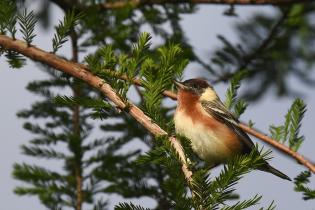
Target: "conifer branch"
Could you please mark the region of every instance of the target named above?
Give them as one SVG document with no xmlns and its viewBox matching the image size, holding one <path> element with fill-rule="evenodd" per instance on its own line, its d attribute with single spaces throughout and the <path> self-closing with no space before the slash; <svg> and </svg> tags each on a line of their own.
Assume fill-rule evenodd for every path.
<svg viewBox="0 0 315 210">
<path fill-rule="evenodd" d="M 135 7 L 139 7 L 147 5 L 162 4 L 180 4 L 184 3 L 195 4 L 223 4 L 244 5 L 287 5 L 295 3 L 302 3 L 309 2 L 306 0 L 130 0 L 128 1 L 121 0 L 112 2 L 107 2 L 100 4 L 99 3 L 99 7 L 105 9 L 119 9 L 123 8 L 127 6 Z"/>
<path fill-rule="evenodd" d="M 67 61 L 52 54 L 35 47 L 28 47 L 25 42 L 18 40 L 14 40 L 4 35 L 0 35 L 0 46 L 8 50 L 12 50 L 24 55 L 35 61 L 39 61 L 82 80 L 97 89 L 109 98 L 118 108 L 122 110 L 126 109 L 129 114 L 155 136 L 166 135 L 168 134 L 156 124 L 137 107 L 131 103 L 127 105 L 123 102 L 109 85 L 103 82 L 103 80 L 89 72 L 87 68 L 83 65 Z M 302 164 L 315 174 L 315 165 L 298 153 L 292 150 L 286 146 L 248 126 L 244 124 L 240 123 L 240 127 L 246 132 L 270 144 L 279 150 L 289 155 L 300 163 Z M 183 165 L 182 169 L 188 182 L 190 183 L 192 173 L 188 168 L 184 152 L 176 139 L 172 137 L 168 139 L 171 141 L 172 145 L 179 155 Z M 173 99 L 177 98 L 175 94 L 171 92 L 164 93 L 162 94 L 169 96 Z M 139 81 L 135 84 L 142 85 Z"/>
<path fill-rule="evenodd" d="M 80 64 L 75 63 L 61 58 L 51 53 L 42 50 L 34 46 L 28 47 L 27 43 L 19 40 L 14 40 L 4 35 L 0 35 L 0 45 L 5 49 L 9 50 L 13 50 L 35 61 L 41 62 L 67 74 L 68 74 L 85 82 L 89 85 L 97 89 L 116 105 L 118 109 L 126 111 L 128 113 L 146 129 L 155 136 L 161 136 L 168 135 L 167 132 L 160 128 L 153 120 L 143 113 L 143 111 L 136 106 L 130 102 L 126 105 L 121 99 L 115 92 L 110 85 L 106 83 L 99 77 L 94 75 Z M 182 170 L 187 181 L 189 186 L 191 186 L 192 176 L 192 172 L 188 168 L 188 164 L 182 147 L 178 141 L 175 137 L 170 137 L 169 140 L 171 144 L 175 150 L 178 154 L 182 165 Z"/>
</svg>

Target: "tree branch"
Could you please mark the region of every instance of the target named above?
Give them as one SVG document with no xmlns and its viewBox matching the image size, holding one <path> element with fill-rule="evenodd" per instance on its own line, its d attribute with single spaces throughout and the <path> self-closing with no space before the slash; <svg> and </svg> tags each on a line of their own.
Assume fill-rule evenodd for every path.
<svg viewBox="0 0 315 210">
<path fill-rule="evenodd" d="M 18 40 L 14 40 L 4 35 L 0 35 L 0 45 L 5 49 L 12 50 L 24 55 L 25 56 L 32 59 L 32 60 L 40 62 L 50 66 L 58 70 L 68 74 L 85 82 L 89 85 L 97 89 L 116 105 L 118 109 L 124 110 L 128 113 L 145 128 L 151 133 L 155 136 L 161 136 L 168 135 L 167 132 L 162 129 L 150 118 L 146 115 L 136 106 L 130 102 L 126 105 L 115 92 L 110 85 L 106 83 L 98 76 L 94 75 L 81 65 L 61 58 L 51 53 L 42 50 L 34 46 L 28 47 L 26 43 L 22 41 Z M 188 168 L 188 164 L 182 147 L 176 138 L 172 137 L 168 137 L 171 144 L 175 150 L 178 154 L 182 165 L 182 170 L 187 181 L 189 186 L 191 186 L 192 176 L 192 172 Z"/>
<path fill-rule="evenodd" d="M 164 4 L 180 4 L 184 3 L 195 4 L 223 4 L 244 5 L 286 5 L 296 3 L 302 3 L 311 2 L 308 0 L 131 0 L 127 1 L 119 0 L 120 1 L 107 2 L 100 4 L 99 5 L 100 8 L 107 9 L 120 9 L 127 6 L 138 7 L 142 7 L 140 6 L 159 4 L 157 5 Z"/>
<path fill-rule="evenodd" d="M 6 49 L 18 52 L 36 61 L 44 63 L 84 81 L 97 89 L 109 98 L 118 108 L 123 109 L 127 108 L 125 104 L 108 84 L 104 83 L 102 79 L 90 73 L 84 65 L 71 62 L 60 58 L 53 54 L 44 51 L 35 47 L 27 47 L 26 43 L 18 40 L 14 40 L 4 35 L 0 35 L 0 45 Z M 298 153 L 293 151 L 288 147 L 272 139 L 252 128 L 251 128 L 244 124 L 240 123 L 240 127 L 246 132 L 259 139 L 260 139 L 273 146 L 277 149 L 291 156 L 306 167 L 315 174 L 315 165 Z M 136 106 L 131 103 L 126 111 L 150 132 L 155 136 L 162 135 L 166 135 L 168 134 L 156 124 L 151 121 L 153 120 L 146 115 Z M 182 168 L 184 175 L 190 185 L 192 173 L 188 168 L 186 159 L 182 147 L 174 137 L 170 137 L 171 144 L 178 153 L 183 165 Z M 163 93 L 164 95 L 176 100 L 177 96 L 171 90 Z M 141 85 L 140 80 L 135 80 L 137 85 Z"/>
<path fill-rule="evenodd" d="M 239 126 L 246 132 L 256 137 L 257 138 L 262 140 L 278 149 L 280 151 L 292 157 L 309 169 L 311 171 L 314 173 L 315 173 L 315 165 L 311 163 L 311 162 L 301 155 L 299 153 L 295 152 L 288 147 L 269 137 L 256 130 L 251 128 L 248 126 L 244 124 L 240 123 Z"/>
</svg>

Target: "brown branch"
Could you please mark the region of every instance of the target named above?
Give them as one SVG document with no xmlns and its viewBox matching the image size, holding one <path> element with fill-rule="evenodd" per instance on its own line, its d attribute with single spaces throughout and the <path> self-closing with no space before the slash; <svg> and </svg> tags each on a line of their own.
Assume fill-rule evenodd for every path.
<svg viewBox="0 0 315 210">
<path fill-rule="evenodd" d="M 315 173 L 315 165 L 311 163 L 311 162 L 301 155 L 299 153 L 295 152 L 288 147 L 267 136 L 255 130 L 244 124 L 240 123 L 240 127 L 246 132 L 268 143 L 276 148 L 281 151 L 290 156 L 294 158 L 300 163 L 307 167 L 308 169 L 314 173 Z"/>
<path fill-rule="evenodd" d="M 5 49 L 12 50 L 17 52 L 35 61 L 41 62 L 54 68 L 58 70 L 68 74 L 85 82 L 89 85 L 97 89 L 116 105 L 118 109 L 124 110 L 127 112 L 146 129 L 155 136 L 162 136 L 167 135 L 167 132 L 160 128 L 152 119 L 147 116 L 136 106 L 130 102 L 129 102 L 127 106 L 115 92 L 110 85 L 106 83 L 99 77 L 94 75 L 80 64 L 75 63 L 61 58 L 55 55 L 42 50 L 34 46 L 28 47 L 26 43 L 22 41 L 18 40 L 14 40 L 4 35 L 0 35 L 0 45 Z M 175 137 L 170 137 L 169 140 L 172 146 L 178 154 L 182 165 L 182 170 L 187 181 L 191 187 L 192 176 L 192 172 L 188 168 L 186 157 L 182 147 Z"/>
<path fill-rule="evenodd" d="M 158 4 L 156 5 L 167 4 L 180 4 L 184 3 L 197 4 L 223 4 L 244 5 L 287 5 L 295 3 L 303 3 L 310 2 L 310 0 L 131 0 L 127 1 L 120 0 L 111 2 L 106 2 L 98 5 L 100 6 L 98 7 L 105 9 L 120 9 L 126 7 L 126 6 L 139 7 L 146 5 L 151 5 Z"/>
</svg>

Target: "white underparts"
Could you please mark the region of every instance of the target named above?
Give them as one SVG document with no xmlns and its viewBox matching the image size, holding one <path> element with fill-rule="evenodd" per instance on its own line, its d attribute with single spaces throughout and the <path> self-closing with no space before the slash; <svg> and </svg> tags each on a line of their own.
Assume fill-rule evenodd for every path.
<svg viewBox="0 0 315 210">
<path fill-rule="evenodd" d="M 199 123 L 194 123 L 182 110 L 177 110 L 174 117 L 175 127 L 177 133 L 186 137 L 191 140 L 192 148 L 197 155 L 203 160 L 207 161 L 207 164 L 212 165 L 224 162 L 229 156 L 229 149 L 224 145 L 224 141 L 217 136 L 215 131 L 207 129 L 207 128 Z"/>
</svg>

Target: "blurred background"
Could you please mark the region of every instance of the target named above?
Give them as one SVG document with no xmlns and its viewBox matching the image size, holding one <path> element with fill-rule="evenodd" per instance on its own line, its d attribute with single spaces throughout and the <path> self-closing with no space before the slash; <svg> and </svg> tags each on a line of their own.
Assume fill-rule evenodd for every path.
<svg viewBox="0 0 315 210">
<path fill-rule="evenodd" d="M 93 8 L 95 16 L 86 18 L 77 30 L 79 51 L 77 60 L 84 63 L 83 58 L 105 44 L 112 44 L 117 52 L 124 52 L 128 50 L 140 32 L 146 31 L 152 34 L 152 49 L 171 41 L 183 47 L 185 56 L 190 60 L 184 72 L 183 79 L 195 77 L 204 77 L 213 83 L 222 100 L 234 72 L 245 69 L 250 73 L 243 81 L 238 95 L 248 102 L 248 107 L 240 119 L 246 123 L 253 120 L 255 128 L 269 135 L 269 125 L 283 125 L 288 110 L 296 97 L 302 98 L 307 106 L 300 133 L 306 138 L 298 152 L 314 161 L 314 142 L 315 100 L 314 88 L 315 82 L 314 64 L 315 58 L 314 43 L 315 39 L 314 28 L 315 4 L 285 6 L 281 7 L 269 5 L 259 6 L 239 6 L 202 4 L 198 5 L 180 4 L 145 6 L 134 9 L 130 7 L 120 10 L 114 10 Z M 75 92 L 64 83 L 56 80 L 56 74 L 45 66 L 28 60 L 26 65 L 20 69 L 11 69 L 3 56 L 0 62 L 1 131 L 0 136 L 4 144 L 0 148 L 1 162 L 0 182 L 3 208 L 12 210 L 33 209 L 46 209 L 54 206 L 50 203 L 42 204 L 46 198 L 38 190 L 47 188 L 47 197 L 56 195 L 55 200 L 69 200 L 70 192 L 63 195 L 54 194 L 50 184 L 37 184 L 37 190 L 31 191 L 34 181 L 21 178 L 23 163 L 45 167 L 51 171 L 62 174 L 71 167 L 71 155 L 74 149 L 62 142 L 47 143 L 57 151 L 66 154 L 68 159 L 51 152 L 51 156 L 34 154 L 34 147 L 21 147 L 43 134 L 36 125 L 47 127 L 48 121 L 63 116 L 67 116 L 69 112 L 46 111 L 43 107 L 50 107 L 49 98 L 58 93 L 65 95 Z M 121 121 L 133 122 L 126 116 L 120 117 L 110 112 L 112 116 L 102 121 L 94 121 L 84 116 L 85 124 L 80 126 L 86 133 L 80 135 L 92 139 L 99 139 L 105 136 L 122 140 L 117 144 L 103 143 L 111 154 L 121 154 L 111 163 L 102 163 L 99 159 L 110 161 L 111 159 L 99 151 L 96 158 L 88 152 L 82 156 L 90 160 L 90 168 L 81 173 L 87 177 L 97 168 L 130 167 L 127 163 L 115 163 L 123 159 L 133 158 L 140 153 L 148 150 L 151 145 L 149 136 L 139 127 L 128 129 Z M 315 209 L 315 200 L 302 200 L 302 194 L 294 191 L 294 184 L 260 171 L 255 171 L 245 176 L 236 187 L 241 199 L 248 198 L 256 194 L 264 195 L 259 206 L 266 207 L 274 200 L 278 209 Z M 83 182 L 86 188 L 92 188 L 99 193 L 94 200 L 87 198 L 83 210 L 98 202 L 110 209 L 121 201 L 127 201 L 153 208 L 159 204 L 159 198 L 137 194 L 119 192 L 119 188 L 124 185 L 136 191 L 140 189 L 129 183 L 135 180 L 117 183 L 112 178 L 120 176 L 112 170 L 112 174 L 97 172 L 94 178 L 88 178 Z M 64 9 L 73 6 L 69 1 L 27 0 L 23 4 L 29 11 L 33 10 L 38 19 L 33 44 L 47 51 L 52 51 L 51 41 L 55 32 L 55 27 L 64 16 Z M 271 164 L 292 178 L 296 177 L 305 168 L 289 157 L 273 149 Z M 71 41 L 67 41 L 57 54 L 69 59 L 73 59 Z M 133 87 L 128 93 L 128 98 L 137 103 L 142 103 L 137 90 Z M 66 125 L 59 127 L 57 119 L 54 123 L 50 122 L 50 129 L 57 133 L 66 130 Z M 145 185 L 155 185 L 154 177 L 150 177 L 150 172 L 138 171 L 147 177 Z M 164 100 L 166 107 L 173 107 L 177 103 L 169 99 Z M 213 176 L 217 175 L 223 167 L 219 167 L 213 170 Z M 253 138 L 255 142 L 270 148 L 260 140 Z M 28 187 L 29 191 L 20 189 L 16 190 L 18 186 Z M 55 113 L 58 117 L 48 117 L 49 112 Z M 33 81 L 50 81 L 51 83 L 35 83 Z M 60 2 L 67 2 L 62 10 Z M 80 5 L 88 5 L 87 1 L 82 1 Z M 20 196 L 14 193 L 14 189 L 21 195 L 28 196 Z M 71 206 L 71 200 L 65 206 Z"/>
</svg>

